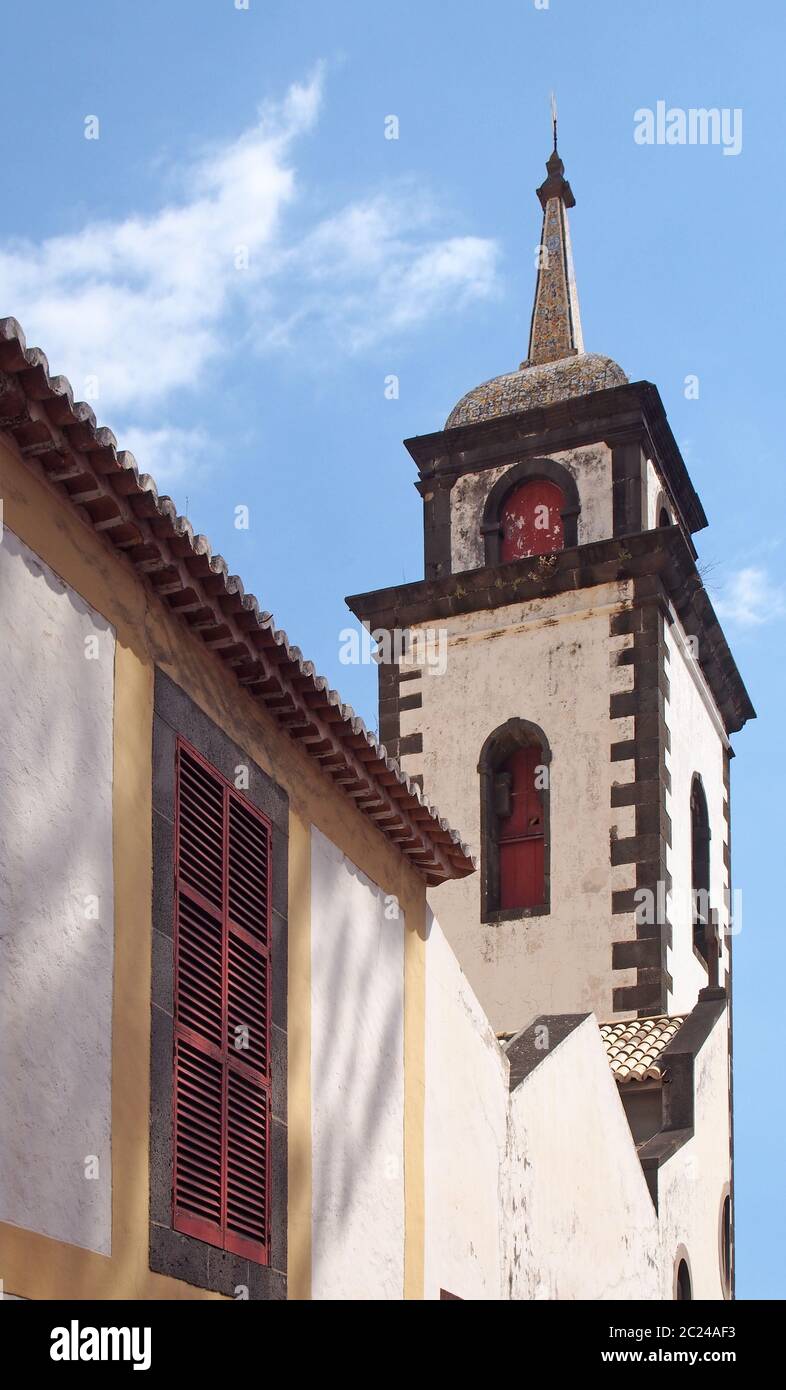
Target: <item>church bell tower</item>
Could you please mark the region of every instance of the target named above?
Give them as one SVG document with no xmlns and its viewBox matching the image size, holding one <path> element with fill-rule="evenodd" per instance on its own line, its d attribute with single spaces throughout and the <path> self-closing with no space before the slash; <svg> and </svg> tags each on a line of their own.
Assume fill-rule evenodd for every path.
<svg viewBox="0 0 786 1390">
<path fill-rule="evenodd" d="M 567 220 L 575 201 L 556 144 L 556 130 L 546 178 L 537 190 L 543 221 L 527 360 L 471 390 L 452 409 L 443 430 L 405 441 L 416 467 L 424 517 L 425 579 L 349 598 L 350 607 L 373 633 L 407 633 L 405 649 L 380 668 L 380 738 L 473 847 L 479 872 L 433 891 L 432 906 L 488 1016 L 498 1032 L 519 1030 L 536 1017 L 593 1011 L 601 1022 L 689 1012 L 700 998 L 722 998 L 730 978 L 729 738 L 755 714 L 697 569 L 693 535 L 708 523 L 653 384 L 630 381 L 616 361 L 584 349 Z"/>
</svg>

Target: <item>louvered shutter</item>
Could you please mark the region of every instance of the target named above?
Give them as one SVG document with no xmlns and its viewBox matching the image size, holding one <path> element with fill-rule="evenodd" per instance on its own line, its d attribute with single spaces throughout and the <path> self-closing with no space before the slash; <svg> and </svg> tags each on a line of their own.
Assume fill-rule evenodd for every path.
<svg viewBox="0 0 786 1390">
<path fill-rule="evenodd" d="M 269 1132 L 270 1092 L 269 1029 L 270 967 L 270 827 L 268 821 L 186 743 L 179 740 L 177 752 L 175 891 L 174 1229 L 266 1264 L 269 1244 Z"/>
</svg>

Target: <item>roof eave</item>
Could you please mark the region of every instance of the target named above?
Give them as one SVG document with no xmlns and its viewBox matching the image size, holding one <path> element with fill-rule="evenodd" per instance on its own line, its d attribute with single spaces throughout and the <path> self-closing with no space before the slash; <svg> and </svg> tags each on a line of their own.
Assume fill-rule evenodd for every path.
<svg viewBox="0 0 786 1390">
<path fill-rule="evenodd" d="M 39 349 L 27 347 L 22 329 L 14 318 L 0 319 L 0 431 L 6 433 L 25 463 L 93 527 L 121 562 L 205 644 L 205 659 L 222 661 L 279 725 L 402 853 L 430 885 L 472 873 L 476 867 L 470 851 L 354 712 L 307 661 L 227 566 L 166 495 L 159 495 L 152 477 L 140 472 L 132 454 L 118 450 L 114 433 L 98 426 L 90 405 L 76 401 L 68 379 L 50 374 L 47 358 Z"/>
</svg>

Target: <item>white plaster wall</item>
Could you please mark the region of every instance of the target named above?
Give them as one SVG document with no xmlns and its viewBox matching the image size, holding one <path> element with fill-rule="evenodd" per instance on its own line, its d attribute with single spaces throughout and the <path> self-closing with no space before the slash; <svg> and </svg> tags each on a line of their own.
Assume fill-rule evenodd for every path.
<svg viewBox="0 0 786 1390">
<path fill-rule="evenodd" d="M 404 1246 L 403 1129 L 404 1113 L 403 1060 L 404 917 L 390 918 L 391 907 L 382 892 L 320 832 L 311 828 L 312 1091 L 313 1197 L 312 1296 L 317 1299 L 399 1299 L 403 1298 Z"/>
<path fill-rule="evenodd" d="M 727 1015 L 722 1015 L 696 1059 L 695 1134 L 659 1171 L 659 1210 L 652 1201 L 595 1017 L 591 1014 L 550 1051 L 547 1036 L 542 1061 L 511 1093 L 508 1061 L 436 920 L 431 920 L 426 955 L 426 1047 L 425 1184 L 426 1204 L 425 1297 L 435 1300 L 443 1288 L 465 1300 L 672 1300 L 675 1257 L 681 1245 L 688 1250 L 695 1298 L 723 1298 L 719 1244 L 722 1201 L 729 1176 Z"/>
<path fill-rule="evenodd" d="M 628 596 L 628 584 L 610 584 L 446 621 L 447 661 L 444 674 L 427 674 L 406 689 L 422 691 L 422 708 L 401 714 L 402 735 L 422 728 L 424 753 L 401 759 L 408 773 L 423 772 L 429 796 L 452 825 L 457 825 L 475 853 L 480 854 L 480 795 L 477 762 L 487 735 L 511 717 L 520 716 L 541 726 L 551 744 L 551 913 L 493 925 L 480 923 L 480 874 L 440 886 L 429 897 L 447 936 L 494 1029 L 516 1031 L 540 1012 L 562 1013 L 594 1009 L 603 1020 L 612 1016 L 612 987 L 636 983 L 635 971 L 611 971 L 611 942 L 624 936 L 625 924 L 610 914 L 611 890 L 635 886 L 631 867 L 610 865 L 610 831 L 613 823 L 620 838 L 633 833 L 634 808 L 609 809 L 611 780 L 621 778 L 621 764 L 610 763 L 610 742 L 632 736 L 632 720 L 609 721 L 609 692 L 630 687 L 632 668 L 611 665 L 618 643 L 609 637 L 609 612 Z M 446 736 L 446 731 L 461 730 L 461 737 Z"/>
<path fill-rule="evenodd" d="M 3 813 L 0 864 L 0 1219 L 108 1255 L 111 1241 L 111 1052 L 113 933 L 112 814 L 114 633 L 110 626 L 6 528 L 0 546 L 0 711 L 0 781 Z M 91 1155 L 99 1158 L 98 1180 L 85 1178 L 85 1160 Z M 85 659 L 87 638 L 97 638 L 98 659 Z"/>
<path fill-rule="evenodd" d="M 523 1080 L 512 1094 L 502 1207 L 506 1299 L 657 1299 L 662 1282 L 658 1222 L 594 1016 L 588 1017 Z"/>
<path fill-rule="evenodd" d="M 611 451 L 604 443 L 572 450 L 560 451 L 547 456 L 566 467 L 576 480 L 581 508 L 578 521 L 578 544 L 610 538 L 613 533 Z M 457 479 L 451 491 L 451 541 L 452 569 L 454 573 L 481 567 L 485 564 L 484 543 L 481 527 L 486 500 L 491 489 L 501 477 L 516 465 L 516 459 L 502 466 L 463 476 Z"/>
<path fill-rule="evenodd" d="M 722 1204 L 730 1173 L 728 1085 L 728 1017 L 723 1013 L 699 1053 L 695 1065 L 694 1135 L 661 1169 L 659 1174 L 662 1299 L 672 1299 L 674 1268 L 678 1246 L 683 1245 L 688 1253 L 694 1299 L 724 1299 L 720 1241 Z"/>
<path fill-rule="evenodd" d="M 435 918 L 431 920 L 426 957 L 426 1078 L 425 1176 L 426 1194 L 425 1298 L 438 1299 L 442 1288 L 467 1301 L 502 1298 L 500 1271 L 500 1226 L 499 1195 L 500 1167 L 505 1148 L 508 1098 L 508 1064 L 494 1034 Z"/>
<path fill-rule="evenodd" d="M 728 882 L 723 860 L 724 824 L 724 736 L 720 719 L 699 666 L 680 640 L 681 626 L 677 618 L 666 631 L 670 693 L 666 716 L 672 745 L 665 759 L 671 775 L 671 791 L 666 800 L 672 827 L 672 843 L 667 855 L 667 866 L 672 876 L 672 892 L 668 904 L 673 940 L 667 964 L 674 983 L 669 1003 L 670 1012 L 683 1012 L 693 1007 L 700 989 L 707 983 L 707 971 L 692 949 L 692 889 L 690 793 L 694 773 L 701 775 L 707 800 L 711 831 L 710 854 L 710 902 L 719 912 L 722 927 L 726 926 L 728 915 L 724 892 Z M 727 963 L 727 944 L 724 939 L 721 979 Z"/>
<path fill-rule="evenodd" d="M 647 458 L 646 465 L 646 505 L 647 527 L 651 529 L 656 529 L 658 524 L 658 500 L 665 491 L 658 473 L 652 460 Z"/>
</svg>

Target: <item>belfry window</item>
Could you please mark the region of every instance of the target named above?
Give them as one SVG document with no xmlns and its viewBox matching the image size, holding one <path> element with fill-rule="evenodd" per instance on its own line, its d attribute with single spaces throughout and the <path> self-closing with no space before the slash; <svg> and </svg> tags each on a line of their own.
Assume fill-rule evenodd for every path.
<svg viewBox="0 0 786 1390">
<path fill-rule="evenodd" d="M 484 506 L 481 528 L 484 541 L 485 564 L 492 565 L 512 562 L 526 557 L 550 554 L 577 546 L 580 499 L 576 480 L 570 470 L 556 460 L 545 457 L 522 460 L 503 473 L 491 487 Z"/>
<path fill-rule="evenodd" d="M 501 531 L 500 559 L 502 563 L 530 556 L 552 553 L 564 548 L 564 528 L 562 514 L 565 504 L 564 492 L 557 484 L 547 479 L 533 479 L 516 488 L 504 502 L 500 515 Z"/>
<path fill-rule="evenodd" d="M 482 853 L 482 914 L 485 921 L 549 912 L 549 796 L 550 752 L 545 736 L 539 728 L 525 720 L 512 719 L 492 734 L 484 746 L 479 765 L 481 789 Z"/>
<path fill-rule="evenodd" d="M 706 963 L 708 956 L 706 929 L 710 919 L 709 891 L 710 887 L 710 828 L 706 797 L 700 776 L 695 775 L 692 783 L 690 804 L 692 860 L 692 915 L 694 948 Z"/>
</svg>

